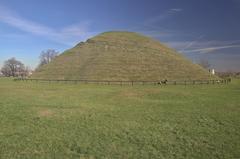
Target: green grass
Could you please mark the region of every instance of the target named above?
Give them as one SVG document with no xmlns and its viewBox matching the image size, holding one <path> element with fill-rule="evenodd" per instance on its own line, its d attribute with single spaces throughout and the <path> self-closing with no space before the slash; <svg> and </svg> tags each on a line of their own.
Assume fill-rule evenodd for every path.
<svg viewBox="0 0 240 159">
<path fill-rule="evenodd" d="M 108 32 L 99 35 L 88 40 L 87 42 L 78 44 L 73 48 L 66 51 L 49 64 L 39 68 L 33 75 L 32 78 L 57 79 L 75 79 L 98 80 L 106 80 L 141 81 L 153 81 L 166 79 L 171 80 L 194 80 L 218 78 L 214 76 L 211 76 L 208 72 L 198 65 L 193 63 L 174 50 L 162 44 L 158 41 L 135 33 L 125 32 Z"/>
<path fill-rule="evenodd" d="M 113 86 L 91 85 L 55 84 L 28 82 L 14 82 L 8 79 L 0 79 L 0 159 L 21 158 L 25 159 L 40 158 L 44 159 L 49 158 L 127 158 L 138 158 L 195 159 L 215 158 L 234 159 L 240 158 L 240 81 L 236 80 L 232 83 L 228 85 L 174 86 Z"/>
</svg>

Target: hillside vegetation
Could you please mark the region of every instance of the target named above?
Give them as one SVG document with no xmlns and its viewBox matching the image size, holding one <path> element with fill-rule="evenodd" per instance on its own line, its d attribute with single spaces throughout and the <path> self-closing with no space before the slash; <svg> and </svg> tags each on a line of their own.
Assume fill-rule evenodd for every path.
<svg viewBox="0 0 240 159">
<path fill-rule="evenodd" d="M 143 81 L 141 80 L 147 81 L 168 79 L 169 80 L 195 80 L 216 78 L 215 76 L 211 76 L 208 72 L 198 65 L 194 64 L 189 60 L 185 58 L 174 50 L 169 48 L 158 41 L 132 32 L 107 32 L 99 35 L 77 45 L 73 48 L 66 51 L 49 64 L 42 67 L 37 70 L 32 77 L 33 78 L 62 79 L 75 79 L 98 80 L 104 80 Z"/>
</svg>

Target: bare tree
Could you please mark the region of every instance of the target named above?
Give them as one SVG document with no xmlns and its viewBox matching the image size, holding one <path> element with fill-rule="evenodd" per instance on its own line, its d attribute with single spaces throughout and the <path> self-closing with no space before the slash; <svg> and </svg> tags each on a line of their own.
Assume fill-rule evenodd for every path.
<svg viewBox="0 0 240 159">
<path fill-rule="evenodd" d="M 26 69 L 23 63 L 19 61 L 14 58 L 12 58 L 4 62 L 4 64 L 1 70 L 1 71 L 3 75 L 8 77 L 13 76 L 13 77 L 22 76 L 26 76 Z"/>
<path fill-rule="evenodd" d="M 39 58 L 40 58 L 40 62 L 39 66 L 41 66 L 49 63 L 58 55 L 58 51 L 57 53 L 56 51 L 52 49 L 49 49 L 45 51 L 42 51 Z"/>
<path fill-rule="evenodd" d="M 199 65 L 206 69 L 209 69 L 211 65 L 208 60 L 204 59 L 201 59 L 199 63 Z"/>
<path fill-rule="evenodd" d="M 27 75 L 28 76 L 32 74 L 32 70 L 30 66 L 26 66 L 25 69 L 25 71 Z"/>
<path fill-rule="evenodd" d="M 32 73 L 32 69 L 28 66 L 27 65 L 24 69 L 24 70 L 21 71 L 20 76 L 22 77 L 26 77 L 31 75 Z"/>
</svg>

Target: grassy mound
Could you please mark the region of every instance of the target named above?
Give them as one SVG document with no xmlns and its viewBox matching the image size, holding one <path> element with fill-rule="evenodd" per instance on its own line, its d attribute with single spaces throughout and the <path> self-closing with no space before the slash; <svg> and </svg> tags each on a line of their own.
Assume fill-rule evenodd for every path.
<svg viewBox="0 0 240 159">
<path fill-rule="evenodd" d="M 174 50 L 169 48 L 158 41 L 132 32 L 106 32 L 88 40 L 80 43 L 73 48 L 66 51 L 55 59 L 51 63 L 40 68 L 33 74 L 32 78 L 62 79 L 75 79 L 98 80 L 120 80 L 127 81 L 131 80 L 138 81 L 160 80 L 164 79 L 173 80 L 192 80 L 216 78 L 217 77 L 212 76 L 206 71 L 198 65 L 194 64 L 189 60 L 185 58 Z"/>
</svg>

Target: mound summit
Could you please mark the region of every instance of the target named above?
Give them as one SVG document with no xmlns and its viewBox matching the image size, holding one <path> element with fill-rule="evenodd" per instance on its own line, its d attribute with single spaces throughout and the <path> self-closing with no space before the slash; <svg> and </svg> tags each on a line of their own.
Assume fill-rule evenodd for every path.
<svg viewBox="0 0 240 159">
<path fill-rule="evenodd" d="M 198 65 L 193 63 L 174 50 L 162 44 L 158 41 L 136 33 L 128 32 L 106 32 L 78 44 L 73 48 L 66 51 L 57 57 L 50 63 L 41 67 L 33 74 L 32 78 L 51 79 L 70 79 L 93 80 L 102 80 L 143 81 L 152 81 L 165 79 L 172 80 L 201 80 L 213 78 L 208 72 Z"/>
</svg>

